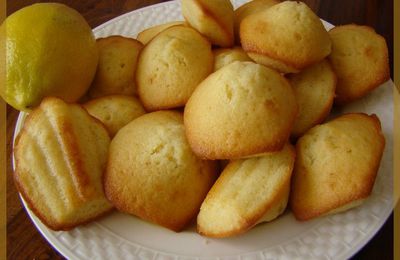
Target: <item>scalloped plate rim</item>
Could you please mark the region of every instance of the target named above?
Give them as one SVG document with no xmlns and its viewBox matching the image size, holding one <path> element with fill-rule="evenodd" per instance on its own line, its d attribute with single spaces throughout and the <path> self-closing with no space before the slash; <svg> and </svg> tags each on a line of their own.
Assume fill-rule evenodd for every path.
<svg viewBox="0 0 400 260">
<path fill-rule="evenodd" d="M 55 249 L 66 258 L 71 259 L 83 259 L 78 256 L 69 248 L 63 245 L 56 236 L 50 232 L 48 228 L 43 224 L 40 221 L 28 208 L 20 194 L 21 200 L 30 218 L 38 230 Z M 387 208 L 382 217 L 377 221 L 375 223 L 376 228 L 361 240 L 357 242 L 358 243 L 338 256 L 345 258 L 349 258 L 356 253 L 370 241 L 380 229 L 392 212 L 393 207 L 389 210 Z M 178 1 L 170 1 L 144 7 L 124 14 L 114 18 L 92 29 L 95 34 L 108 26 L 112 25 L 124 19 L 131 17 L 135 17 L 136 14 L 140 12 L 171 4 L 176 4 Z M 22 112 L 18 116 L 13 139 L 13 148 L 14 146 L 15 139 L 22 126 L 24 120 L 27 114 Z M 335 26 L 321 19 L 328 30 Z M 15 163 L 14 154 L 13 153 L 12 158 L 13 170 Z M 154 248 L 149 248 L 142 245 L 142 248 L 153 250 L 159 250 Z M 180 255 L 176 254 L 175 258 L 180 257 L 185 257 L 185 255 Z M 226 256 L 215 256 L 223 259 Z M 389 80 L 389 84 L 393 85 L 393 81 Z M 246 255 L 246 253 L 242 253 L 241 255 Z M 187 257 L 193 257 L 192 255 Z"/>
</svg>

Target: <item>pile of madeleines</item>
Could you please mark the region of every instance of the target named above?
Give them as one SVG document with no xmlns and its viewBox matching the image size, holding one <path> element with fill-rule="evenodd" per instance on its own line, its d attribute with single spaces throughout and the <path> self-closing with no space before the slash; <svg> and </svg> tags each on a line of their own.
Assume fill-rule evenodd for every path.
<svg viewBox="0 0 400 260">
<path fill-rule="evenodd" d="M 184 20 L 155 26 L 138 33 L 137 39 L 115 36 L 98 39 L 99 63 L 92 85 L 82 103 L 67 103 L 58 98 L 48 97 L 28 115 L 15 144 L 15 183 L 29 207 L 50 229 L 67 230 L 89 222 L 115 209 L 179 232 L 197 219 L 197 231 L 204 236 L 225 237 L 244 233 L 259 223 L 277 219 L 288 207 L 298 220 L 306 220 L 346 210 L 361 204 L 371 193 L 380 163 L 385 144 L 378 116 L 359 113 L 343 114 L 325 123 L 333 105 L 342 106 L 361 98 L 389 79 L 388 50 L 384 39 L 369 27 L 351 24 L 336 27 L 328 32 L 316 14 L 304 3 L 295 1 L 253 0 L 234 10 L 230 0 L 181 0 Z"/>
</svg>

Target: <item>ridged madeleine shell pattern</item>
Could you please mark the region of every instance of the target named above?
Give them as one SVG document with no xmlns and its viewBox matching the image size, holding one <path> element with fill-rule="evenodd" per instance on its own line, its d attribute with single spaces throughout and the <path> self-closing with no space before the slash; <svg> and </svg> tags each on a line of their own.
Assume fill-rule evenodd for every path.
<svg viewBox="0 0 400 260">
<path fill-rule="evenodd" d="M 53 232 L 41 224 L 32 213 L 28 211 L 37 228 L 56 249 L 69 259 L 115 259 L 194 260 L 206 259 L 211 260 L 226 260 L 293 259 L 347 259 L 361 248 L 381 227 L 393 209 L 392 143 L 393 139 L 392 129 L 393 109 L 392 97 L 393 83 L 389 81 L 369 96 L 346 107 L 335 113 L 354 112 L 376 113 L 380 118 L 387 143 L 379 172 L 372 195 L 363 205 L 350 211 L 335 215 L 321 218 L 308 222 L 297 222 L 291 213 L 287 213 L 275 221 L 257 226 L 249 232 L 239 237 L 228 239 L 207 239 L 198 235 L 193 228 L 180 233 L 174 233 L 127 215 L 116 213 L 86 226 L 77 228 L 68 232 Z M 95 33 L 98 38 L 113 34 L 121 34 L 127 36 L 134 36 L 142 30 L 152 25 L 182 19 L 180 12 L 180 4 L 177 0 L 141 9 L 121 16 L 102 25 L 95 29 Z M 26 115 L 21 113 L 16 126 L 16 134 L 20 131 Z M 247 1 L 234 1 L 235 8 Z M 326 27 L 331 28 L 333 26 L 325 23 Z"/>
<path fill-rule="evenodd" d="M 111 210 L 112 206 L 107 200 L 103 191 L 102 182 L 102 175 L 106 165 L 110 137 L 102 124 L 91 116 L 79 105 L 66 103 L 60 99 L 51 97 L 43 100 L 39 107 L 33 110 L 27 119 L 23 128 L 16 141 L 14 152 L 16 156 L 16 169 L 14 175 L 15 182 L 17 187 L 30 207 L 41 220 L 54 230 L 67 230 L 96 218 Z"/>
</svg>

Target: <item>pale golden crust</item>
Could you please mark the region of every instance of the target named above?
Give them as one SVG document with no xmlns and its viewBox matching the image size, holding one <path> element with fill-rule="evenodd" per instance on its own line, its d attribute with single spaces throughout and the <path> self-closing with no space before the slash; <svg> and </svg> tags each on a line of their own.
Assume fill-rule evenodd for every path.
<svg viewBox="0 0 400 260">
<path fill-rule="evenodd" d="M 245 18 L 250 15 L 267 9 L 272 6 L 281 2 L 282 1 L 276 0 L 253 0 L 242 5 L 234 11 L 234 30 L 235 40 L 238 44 L 240 43 L 240 39 L 239 30 L 241 21 Z"/>
<path fill-rule="evenodd" d="M 275 60 L 278 64 L 283 63 L 273 68 L 282 70 L 282 64 L 295 69 L 300 70 L 312 64 L 320 61 L 331 53 L 331 42 L 328 34 L 319 18 L 302 2 L 287 1 L 274 5 L 266 10 L 247 17 L 242 21 L 240 28 L 240 36 L 243 49 L 247 52 L 265 56 L 267 60 Z M 274 62 L 269 62 L 263 65 L 270 66 L 274 66 Z M 263 58 L 257 61 L 262 62 Z M 288 71 L 280 71 L 285 73 Z"/>
<path fill-rule="evenodd" d="M 290 65 L 277 59 L 274 59 L 266 55 L 250 51 L 247 52 L 247 53 L 249 57 L 257 63 L 260 64 L 264 65 L 270 68 L 272 68 L 282 73 L 297 73 L 301 70 L 297 68 L 292 65 Z"/>
<path fill-rule="evenodd" d="M 242 62 L 236 61 L 213 73 L 198 86 L 186 105 L 184 115 L 184 122 L 189 143 L 194 153 L 202 158 L 213 159 L 230 159 L 243 157 L 269 151 L 276 151 L 281 149 L 286 142 L 297 112 L 297 106 L 293 91 L 285 78 L 275 71 L 252 62 Z"/>
<path fill-rule="evenodd" d="M 234 43 L 233 26 L 233 6 L 229 0 L 182 0 L 182 14 L 190 25 L 210 40 L 212 44 L 224 47 L 232 47 Z"/>
<path fill-rule="evenodd" d="M 140 54 L 136 76 L 139 96 L 146 110 L 151 111 L 174 108 L 184 106 L 187 101 L 194 90 L 201 81 L 210 74 L 213 68 L 213 55 L 211 49 L 211 44 L 194 29 L 186 26 L 177 25 L 179 26 L 173 26 L 163 31 L 147 44 Z"/>
<path fill-rule="evenodd" d="M 89 98 L 95 98 L 103 96 L 115 94 L 130 95 L 136 95 L 137 93 L 135 81 L 135 73 L 137 65 L 137 60 L 140 52 L 143 47 L 142 43 L 134 39 L 116 35 L 98 39 L 96 43 L 99 50 L 99 61 L 95 77 L 88 92 Z"/>
<path fill-rule="evenodd" d="M 358 114 L 346 114 L 322 125 L 317 126 L 311 129 L 302 137 L 298 141 L 296 145 L 297 157 L 292 184 L 292 188 L 290 200 L 291 209 L 298 220 L 308 220 L 332 212 L 336 209 L 345 207 L 368 197 L 372 190 L 383 152 L 385 141 L 378 118 L 374 115 Z"/>
<path fill-rule="evenodd" d="M 289 195 L 290 185 L 290 181 L 295 159 L 295 151 L 293 145 L 287 144 L 281 151 L 273 153 L 269 153 L 262 156 L 246 159 L 236 160 L 231 161 L 226 167 L 209 192 L 201 207 L 197 220 L 197 229 L 200 234 L 211 237 L 226 237 L 238 235 L 247 231 L 257 224 L 266 215 L 270 215 L 267 221 L 271 221 L 280 215 L 286 207 Z"/>
<path fill-rule="evenodd" d="M 33 110 L 27 118 L 21 131 L 16 140 L 14 151 L 16 163 L 14 177 L 15 184 L 28 206 L 43 223 L 54 230 L 68 230 L 76 226 L 87 223 L 107 213 L 112 209 L 112 205 L 106 200 L 102 188 L 102 174 L 105 166 L 110 139 L 103 125 L 96 119 L 91 117 L 83 108 L 75 104 L 67 104 L 57 98 L 45 98 L 37 109 Z"/>
<path fill-rule="evenodd" d="M 30 199 L 28 193 L 20 183 L 20 181 L 16 179 L 13 180 L 18 191 L 24 199 L 27 204 L 29 208 L 40 220 L 44 224 L 51 229 L 57 231 L 68 231 L 78 226 L 85 225 L 90 223 L 105 216 L 113 211 L 115 208 L 111 207 L 107 210 L 94 216 L 89 217 L 84 220 L 78 222 L 72 223 L 64 223 L 60 224 L 60 223 L 49 218 L 41 210 L 37 208 L 34 201 Z"/>
<path fill-rule="evenodd" d="M 289 75 L 288 78 L 295 93 L 297 102 L 299 106 L 299 112 L 293 126 L 291 135 L 296 138 L 301 136 L 310 128 L 322 122 L 327 116 L 331 110 L 335 94 L 336 83 L 337 81 L 336 76 L 330 64 L 327 60 L 323 60 L 323 61 L 307 68 L 299 73 Z"/>
<path fill-rule="evenodd" d="M 248 55 L 244 52 L 242 48 L 238 47 L 233 47 L 235 48 L 221 48 L 215 49 L 213 50 L 214 58 L 214 71 L 215 71 L 226 65 L 227 65 L 235 61 L 252 61 Z"/>
<path fill-rule="evenodd" d="M 336 27 L 329 31 L 332 40 L 333 46 L 332 52 L 329 58 L 338 77 L 337 94 L 335 101 L 338 104 L 344 104 L 360 98 L 367 94 L 390 78 L 388 51 L 386 43 L 384 38 L 378 34 L 370 27 L 351 24 Z"/>
<path fill-rule="evenodd" d="M 174 22 L 170 22 L 154 26 L 146 29 L 140 32 L 137 36 L 137 40 L 141 42 L 141 43 L 145 45 L 149 42 L 158 34 L 168 28 L 172 26 L 179 25 L 184 25 L 184 22 L 182 21 L 172 21 Z"/>
<path fill-rule="evenodd" d="M 110 148 L 108 164 L 104 179 L 104 184 L 106 196 L 120 211 L 135 215 L 141 218 L 158 224 L 175 231 L 180 231 L 195 217 L 205 196 L 216 178 L 216 166 L 214 162 L 201 160 L 195 157 L 188 144 L 184 132 L 182 113 L 167 111 L 159 111 L 147 114 L 134 120 L 119 131 L 112 141 Z"/>
<path fill-rule="evenodd" d="M 83 105 L 85 109 L 89 112 L 89 114 L 98 119 L 104 124 L 110 134 L 112 138 L 121 128 L 134 119 L 146 113 L 140 101 L 134 96 L 118 95 L 110 95 L 99 98 L 91 100 Z"/>
</svg>

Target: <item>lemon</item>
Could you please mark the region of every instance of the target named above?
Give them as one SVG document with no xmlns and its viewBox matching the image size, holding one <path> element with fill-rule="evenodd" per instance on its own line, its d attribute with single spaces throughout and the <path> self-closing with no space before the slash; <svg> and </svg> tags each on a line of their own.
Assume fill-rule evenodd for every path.
<svg viewBox="0 0 400 260">
<path fill-rule="evenodd" d="M 98 53 L 94 36 L 90 27 L 82 16 L 75 10 L 62 4 L 54 3 L 39 3 L 21 9 L 9 16 L 2 24 L 0 30 L 0 46 L 6 50 L 6 61 L 2 66 L 0 72 L 7 72 L 0 79 L 0 94 L 7 103 L 19 110 L 29 110 L 38 105 L 44 96 L 56 96 L 70 102 L 74 102 L 84 95 L 94 78 L 98 61 Z"/>
</svg>

